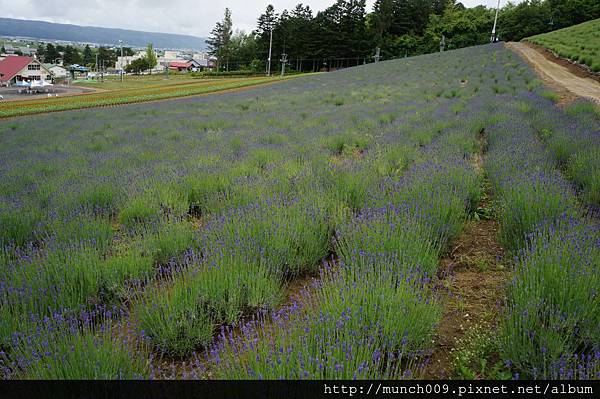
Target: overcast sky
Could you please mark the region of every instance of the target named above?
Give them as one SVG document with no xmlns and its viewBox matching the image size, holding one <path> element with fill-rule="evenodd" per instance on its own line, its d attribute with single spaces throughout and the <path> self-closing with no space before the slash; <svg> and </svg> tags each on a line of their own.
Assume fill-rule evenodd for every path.
<svg viewBox="0 0 600 399">
<path fill-rule="evenodd" d="M 273 4 L 277 11 L 293 8 L 301 0 L 139 0 L 85 0 L 80 2 L 71 0 L 0 0 L 1 17 L 39 20 L 80 25 L 108 27 L 171 33 L 178 33 L 206 37 L 217 20 L 222 18 L 225 7 L 230 7 L 235 29 L 250 31 L 255 28 L 257 18 L 265 9 L 268 4 Z M 334 3 L 335 0 L 303 0 L 315 11 L 322 10 Z M 461 0 L 464 5 L 470 7 L 481 4 L 495 8 L 497 0 Z M 375 0 L 367 0 L 368 10 L 370 11 Z M 501 4 L 505 4 L 507 0 L 501 0 Z"/>
</svg>

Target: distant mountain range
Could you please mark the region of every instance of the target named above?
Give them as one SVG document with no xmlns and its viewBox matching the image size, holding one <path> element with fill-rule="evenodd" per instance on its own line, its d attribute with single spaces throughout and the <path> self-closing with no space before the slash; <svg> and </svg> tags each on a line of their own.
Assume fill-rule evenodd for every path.
<svg viewBox="0 0 600 399">
<path fill-rule="evenodd" d="M 117 45 L 121 39 L 125 46 L 138 47 L 143 47 L 152 42 L 155 48 L 204 50 L 206 46 L 204 38 L 186 35 L 150 32 L 110 28 L 93 27 L 54 23 L 40 21 L 0 18 L 0 36 L 19 37 L 24 37 L 38 39 L 68 41 L 104 45 Z"/>
</svg>

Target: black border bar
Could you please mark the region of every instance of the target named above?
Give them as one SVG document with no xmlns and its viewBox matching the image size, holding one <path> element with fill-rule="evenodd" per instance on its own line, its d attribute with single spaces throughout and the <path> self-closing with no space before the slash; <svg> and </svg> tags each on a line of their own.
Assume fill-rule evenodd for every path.
<svg viewBox="0 0 600 399">
<path fill-rule="evenodd" d="M 166 398 L 180 399 L 193 398 L 211 399 L 230 398 L 279 398 L 283 399 L 314 398 L 420 397 L 424 398 L 435 397 L 529 397 L 600 397 L 600 381 L 415 381 L 364 380 L 352 381 L 229 381 L 222 380 L 207 381 L 80 381 L 0 381 L 0 399 L 46 399 L 68 399 L 141 398 L 145 399 Z"/>
</svg>

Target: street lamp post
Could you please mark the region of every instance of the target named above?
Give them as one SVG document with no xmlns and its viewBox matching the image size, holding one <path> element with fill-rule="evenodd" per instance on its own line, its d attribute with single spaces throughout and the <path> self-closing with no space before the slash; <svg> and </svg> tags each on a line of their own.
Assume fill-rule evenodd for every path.
<svg viewBox="0 0 600 399">
<path fill-rule="evenodd" d="M 119 39 L 121 57 L 120 68 L 120 79 L 122 84 L 124 79 L 123 74 L 124 70 L 123 63 L 123 41 Z"/>
<path fill-rule="evenodd" d="M 283 52 L 281 60 L 282 64 L 281 71 L 281 77 L 283 77 L 285 73 L 285 66 L 287 62 L 287 54 Z"/>
<path fill-rule="evenodd" d="M 498 0 L 497 5 L 494 21 L 490 42 L 493 43 L 496 41 L 496 31 L 497 21 L 499 10 L 500 0 Z"/>
<path fill-rule="evenodd" d="M 267 76 L 270 76 L 271 74 L 271 65 L 272 47 L 273 29 L 273 28 L 271 25 L 270 32 L 270 37 L 269 52 L 268 59 L 267 72 Z"/>
</svg>

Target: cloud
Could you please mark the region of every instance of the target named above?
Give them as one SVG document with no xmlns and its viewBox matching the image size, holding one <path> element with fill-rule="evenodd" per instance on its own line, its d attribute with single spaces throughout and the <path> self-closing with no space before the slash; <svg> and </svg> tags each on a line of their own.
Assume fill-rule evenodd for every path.
<svg viewBox="0 0 600 399">
<path fill-rule="evenodd" d="M 310 5 L 313 11 L 322 10 L 333 4 L 334 0 L 211 0 L 87 0 L 83 2 L 75 2 L 67 0 L 0 0 L 0 8 L 4 17 L 23 19 L 42 20 L 52 22 L 171 33 L 187 34 L 204 37 L 208 35 L 216 22 L 222 18 L 226 6 L 232 10 L 234 28 L 249 31 L 255 28 L 257 19 L 269 3 L 273 4 L 278 12 L 292 8 L 299 2 Z M 497 0 L 462 0 L 463 4 L 470 7 L 479 4 L 495 7 Z M 368 9 L 371 10 L 374 0 L 367 0 Z"/>
</svg>

